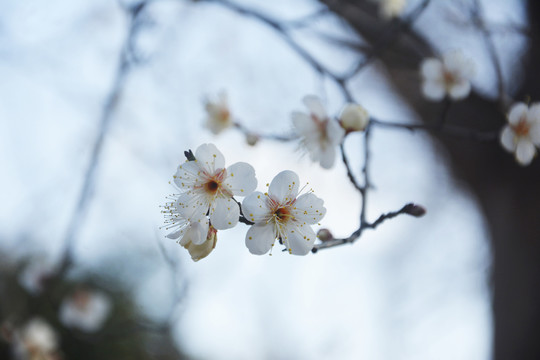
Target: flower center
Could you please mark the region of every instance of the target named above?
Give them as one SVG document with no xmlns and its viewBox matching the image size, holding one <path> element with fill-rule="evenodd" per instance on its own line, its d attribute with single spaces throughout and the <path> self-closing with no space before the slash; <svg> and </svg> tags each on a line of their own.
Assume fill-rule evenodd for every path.
<svg viewBox="0 0 540 360">
<path fill-rule="evenodd" d="M 206 192 L 213 194 L 215 194 L 219 188 L 219 183 L 213 179 L 211 180 L 205 184 L 205 188 Z"/>
<path fill-rule="evenodd" d="M 443 73 L 443 78 L 446 86 L 448 87 L 454 85 L 455 81 L 456 83 L 456 78 L 453 73 L 447 70 L 444 70 Z"/>
<path fill-rule="evenodd" d="M 278 208 L 274 213 L 279 220 L 279 221 L 284 222 L 285 222 L 289 219 L 292 218 L 292 215 L 289 208 L 287 207 L 280 207 L 282 208 Z"/>
<path fill-rule="evenodd" d="M 517 125 L 513 126 L 513 129 L 516 135 L 521 137 L 526 136 L 529 134 L 530 127 L 528 123 L 525 119 L 521 118 Z"/>
<path fill-rule="evenodd" d="M 219 120 L 224 123 L 226 123 L 229 121 L 230 115 L 230 111 L 226 108 L 224 108 L 219 111 Z"/>
<path fill-rule="evenodd" d="M 77 290 L 72 296 L 73 301 L 76 308 L 81 311 L 85 311 L 87 308 L 89 304 L 90 300 L 90 294 L 88 291 L 82 290 Z"/>
</svg>

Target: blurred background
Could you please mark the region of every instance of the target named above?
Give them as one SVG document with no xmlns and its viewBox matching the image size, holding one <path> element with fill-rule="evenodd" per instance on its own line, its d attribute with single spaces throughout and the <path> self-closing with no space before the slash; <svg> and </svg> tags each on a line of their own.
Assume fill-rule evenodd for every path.
<svg viewBox="0 0 540 360">
<path fill-rule="evenodd" d="M 348 237 L 358 226 L 361 198 L 350 183 L 342 162 L 325 171 L 298 150 L 298 143 L 263 140 L 249 147 L 243 133 L 232 128 L 217 136 L 204 128 L 204 98 L 226 91 L 232 116 L 250 130 L 267 134 L 289 134 L 292 130 L 290 112 L 303 109 L 302 98 L 309 93 L 321 97 L 331 115 L 336 117 L 346 100 L 337 83 L 308 60 L 313 59 L 330 72 L 347 77 L 348 90 L 375 118 L 407 124 L 430 123 L 442 106 L 421 98 L 418 65 L 424 57 L 459 49 L 477 64 L 471 97 L 450 107 L 448 121 L 478 130 L 500 131 L 506 116 L 499 108 L 499 82 L 513 101 L 540 99 L 537 70 L 538 5 L 534 1 L 504 0 L 408 1 L 396 19 L 380 13 L 385 0 L 373 1 L 219 1 L 7 0 L 0 11 L 0 247 L 0 359 L 481 359 L 538 358 L 539 313 L 538 224 L 540 168 L 537 161 L 524 169 L 495 141 L 482 142 L 448 136 L 443 133 L 376 128 L 372 132 L 370 167 L 373 186 L 366 209 L 370 221 L 411 201 L 426 207 L 427 215 L 419 219 L 402 215 L 362 234 L 358 242 L 299 257 L 275 251 L 273 256 L 252 256 L 244 245 L 245 225 L 219 232 L 216 250 L 195 264 L 185 249 L 166 237 L 160 206 L 175 189 L 169 184 L 186 151 L 204 143 L 215 143 L 229 165 L 242 160 L 254 166 L 261 190 L 280 170 L 293 169 L 325 202 L 327 214 L 318 228 L 329 228 L 336 237 Z M 344 145 L 354 173 L 360 177 L 364 156 L 362 133 L 351 134 Z M 392 29 L 391 39 L 376 43 L 385 29 Z M 352 76 L 350 71 L 367 59 L 368 63 Z M 265 18 L 282 25 L 274 28 Z"/>
</svg>

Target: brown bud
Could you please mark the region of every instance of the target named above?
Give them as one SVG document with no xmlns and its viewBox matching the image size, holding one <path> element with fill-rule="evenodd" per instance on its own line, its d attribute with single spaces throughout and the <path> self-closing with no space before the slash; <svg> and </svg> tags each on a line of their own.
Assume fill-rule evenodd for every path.
<svg viewBox="0 0 540 360">
<path fill-rule="evenodd" d="M 332 240 L 334 238 L 329 229 L 323 228 L 318 231 L 317 236 L 323 242 Z"/>
<path fill-rule="evenodd" d="M 412 216 L 417 217 L 421 217 L 425 215 L 426 214 L 426 210 L 423 206 L 411 203 L 409 204 L 408 204 L 404 207 L 403 212 Z"/>
</svg>

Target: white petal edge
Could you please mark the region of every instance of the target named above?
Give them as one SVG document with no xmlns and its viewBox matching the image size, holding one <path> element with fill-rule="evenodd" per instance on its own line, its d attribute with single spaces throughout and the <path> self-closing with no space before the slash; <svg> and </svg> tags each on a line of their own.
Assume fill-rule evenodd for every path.
<svg viewBox="0 0 540 360">
<path fill-rule="evenodd" d="M 303 102 L 312 114 L 314 114 L 319 120 L 323 120 L 328 117 L 327 116 L 326 111 L 319 97 L 312 95 L 308 95 L 303 98 Z"/>
<path fill-rule="evenodd" d="M 210 219 L 212 226 L 218 230 L 223 230 L 231 228 L 237 225 L 239 218 L 239 208 L 237 203 L 231 198 L 218 198 L 214 201 L 212 210 L 210 215 Z"/>
<path fill-rule="evenodd" d="M 292 255 L 305 255 L 309 253 L 312 249 L 315 243 L 316 237 L 314 232 L 310 226 L 304 225 L 300 225 L 302 226 L 292 227 L 287 230 L 290 230 L 286 233 L 286 237 L 283 241 Z"/>
<path fill-rule="evenodd" d="M 288 201 L 291 201 L 296 198 L 299 188 L 299 180 L 298 176 L 295 172 L 288 170 L 284 170 L 275 176 L 270 184 L 269 188 L 268 193 L 272 199 L 282 204 Z"/>
<path fill-rule="evenodd" d="M 528 140 L 522 139 L 518 142 L 516 149 L 516 159 L 520 165 L 525 166 L 529 165 L 536 154 L 536 150 L 533 143 Z"/>
<path fill-rule="evenodd" d="M 428 58 L 423 60 L 421 64 L 420 71 L 422 76 L 426 79 L 435 80 L 441 78 L 443 71 L 443 67 L 442 63 L 439 59 L 433 58 Z"/>
<path fill-rule="evenodd" d="M 335 147 L 329 145 L 323 150 L 321 150 L 320 154 L 320 158 L 319 160 L 321 167 L 325 169 L 329 169 L 333 167 L 336 155 L 336 151 Z"/>
<path fill-rule="evenodd" d="M 195 222 L 190 225 L 186 232 L 186 233 L 179 243 L 184 246 L 190 242 L 196 245 L 203 244 L 206 240 L 208 232 L 208 228 L 209 226 L 208 221 L 202 221 L 198 222 Z"/>
<path fill-rule="evenodd" d="M 326 209 L 323 205 L 324 201 L 312 193 L 308 193 L 302 195 L 298 197 L 294 205 L 293 214 L 296 220 L 303 224 L 304 222 L 308 224 L 315 224 L 319 222 L 324 217 L 326 213 Z"/>
<path fill-rule="evenodd" d="M 332 119 L 329 119 L 326 128 L 328 139 L 330 143 L 330 144 L 335 146 L 340 144 L 342 141 L 345 135 L 345 130 L 340 126 L 338 122 Z"/>
<path fill-rule="evenodd" d="M 242 204 L 242 211 L 245 217 L 250 221 L 256 223 L 262 222 L 266 223 L 268 219 L 272 216 L 266 202 L 267 196 L 260 192 L 254 192 L 245 198 Z"/>
<path fill-rule="evenodd" d="M 227 177 L 224 183 L 231 190 L 234 195 L 241 196 L 247 196 L 255 190 L 257 186 L 257 181 L 255 175 L 255 169 L 251 165 L 244 162 L 239 162 L 232 165 L 227 168 Z"/>
<path fill-rule="evenodd" d="M 449 91 L 449 95 L 452 100 L 460 100 L 466 98 L 469 94 L 471 90 L 471 85 L 469 81 L 465 79 L 460 79 L 457 83 L 450 87 Z"/>
<path fill-rule="evenodd" d="M 224 157 L 214 144 L 202 144 L 196 149 L 195 156 L 196 160 L 200 167 L 206 170 L 209 174 L 213 174 L 217 169 L 223 169 L 225 166 L 225 161 Z"/>
<path fill-rule="evenodd" d="M 506 150 L 513 153 L 516 149 L 516 144 L 514 140 L 515 136 L 514 132 L 513 131 L 510 126 L 505 126 L 502 132 L 501 133 L 500 140 L 501 144 L 505 150 Z"/>
<path fill-rule="evenodd" d="M 521 119 L 521 118 L 527 114 L 528 110 L 528 106 L 525 104 L 521 102 L 514 104 L 511 108 L 508 114 L 508 122 L 512 125 L 517 125 Z"/>
<path fill-rule="evenodd" d="M 291 118 L 294 126 L 298 134 L 304 136 L 314 133 L 318 132 L 317 126 L 315 122 L 311 118 L 309 115 L 301 112 L 296 111 L 291 113 Z"/>
<path fill-rule="evenodd" d="M 258 224 L 251 226 L 246 235 L 245 243 L 251 254 L 262 255 L 268 252 L 272 247 L 275 241 L 276 237 L 274 230 L 274 224 L 272 223 L 264 224 Z"/>
<path fill-rule="evenodd" d="M 425 80 L 422 85 L 422 91 L 424 96 L 429 100 L 435 101 L 439 101 L 443 99 L 446 93 L 446 90 L 444 86 L 441 82 L 433 80 Z"/>
</svg>

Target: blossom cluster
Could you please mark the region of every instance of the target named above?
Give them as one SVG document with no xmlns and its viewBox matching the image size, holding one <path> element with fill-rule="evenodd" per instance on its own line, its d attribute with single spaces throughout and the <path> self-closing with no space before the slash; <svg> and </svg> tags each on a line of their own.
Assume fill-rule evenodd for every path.
<svg viewBox="0 0 540 360">
<path fill-rule="evenodd" d="M 257 181 L 253 167 L 246 163 L 240 162 L 227 167 L 222 153 L 212 144 L 202 144 L 196 150 L 193 156 L 189 152 L 187 161 L 180 165 L 172 179 L 180 193 L 169 196 L 171 201 L 165 204 L 163 212 L 166 219 L 166 229 L 172 231 L 166 236 L 172 239 L 177 239 L 178 243 L 188 250 L 193 260 L 197 261 L 207 256 L 216 247 L 218 230 L 230 229 L 238 224 L 239 220 L 251 226 L 246 235 L 245 243 L 251 253 L 261 255 L 270 251 L 276 240 L 280 241 L 289 253 L 297 255 L 305 255 L 313 248 L 316 236 L 311 226 L 323 218 L 326 211 L 321 200 L 310 191 L 300 195 L 298 175 L 290 170 L 281 171 L 271 182 L 267 192 L 255 192 Z M 241 204 L 234 197 L 245 197 Z"/>
</svg>

